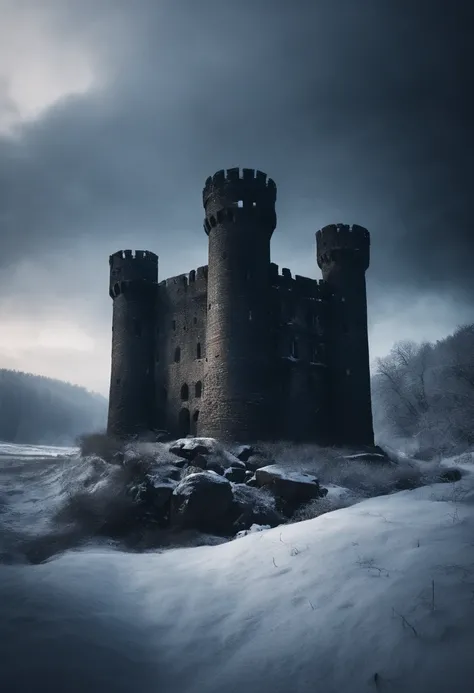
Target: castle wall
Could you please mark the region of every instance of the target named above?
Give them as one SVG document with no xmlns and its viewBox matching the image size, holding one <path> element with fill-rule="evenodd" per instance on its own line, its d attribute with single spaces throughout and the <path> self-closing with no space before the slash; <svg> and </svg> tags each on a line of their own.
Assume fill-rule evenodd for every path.
<svg viewBox="0 0 474 693">
<path fill-rule="evenodd" d="M 175 276 L 160 283 L 158 287 L 157 330 L 157 342 L 155 358 L 156 404 L 156 428 L 164 429 L 177 436 L 199 433 L 199 418 L 204 392 L 203 385 L 206 335 L 207 301 L 207 265 L 187 274 Z"/>
<path fill-rule="evenodd" d="M 327 367 L 327 341 L 328 313 L 327 288 L 324 282 L 310 279 L 297 275 L 293 278 L 289 269 L 285 268 L 279 274 L 278 265 L 271 264 L 272 306 L 276 344 L 276 359 L 274 369 L 274 401 L 278 403 L 276 431 L 277 436 L 284 439 L 309 441 L 322 440 L 327 436 L 327 400 L 328 396 Z"/>
</svg>

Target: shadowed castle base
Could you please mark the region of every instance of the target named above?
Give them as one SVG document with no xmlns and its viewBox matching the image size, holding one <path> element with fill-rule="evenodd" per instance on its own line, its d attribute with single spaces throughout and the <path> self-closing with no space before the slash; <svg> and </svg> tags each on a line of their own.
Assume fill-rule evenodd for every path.
<svg viewBox="0 0 474 693">
<path fill-rule="evenodd" d="M 162 429 L 179 438 L 191 434 L 228 441 L 289 440 L 344 445 L 370 446 L 374 444 L 371 406 L 365 273 L 369 265 L 370 234 L 362 226 L 328 225 L 316 233 L 317 262 L 324 278 L 320 281 L 292 275 L 289 269 L 281 270 L 270 261 L 270 240 L 276 225 L 276 184 L 261 171 L 234 168 L 220 171 L 206 181 L 202 197 L 205 211 L 204 229 L 209 243 L 208 265 L 158 283 L 158 257 L 149 251 L 120 251 L 110 256 L 110 295 L 113 299 L 112 356 L 108 433 L 117 436 L 129 436 Z"/>
</svg>

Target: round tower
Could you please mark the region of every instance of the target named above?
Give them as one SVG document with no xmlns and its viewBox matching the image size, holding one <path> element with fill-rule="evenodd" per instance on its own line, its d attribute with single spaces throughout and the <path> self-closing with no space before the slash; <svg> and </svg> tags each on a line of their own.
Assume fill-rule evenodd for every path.
<svg viewBox="0 0 474 693">
<path fill-rule="evenodd" d="M 332 434 L 336 443 L 341 444 L 370 446 L 374 444 L 371 399 L 368 338 L 366 284 L 365 273 L 370 263 L 370 233 L 360 225 L 328 225 L 316 233 L 317 261 L 330 292 L 330 327 L 328 351 L 330 372 L 330 415 Z"/>
<path fill-rule="evenodd" d="M 272 426 L 272 418 L 269 392 L 271 383 L 270 276 L 270 240 L 276 225 L 276 185 L 265 173 L 251 169 L 234 168 L 220 171 L 207 179 L 203 192 L 203 201 L 205 212 L 204 228 L 209 238 L 206 353 L 203 409 L 200 416 L 200 428 L 206 435 L 220 439 L 247 442 L 269 437 Z"/>
<path fill-rule="evenodd" d="M 117 252 L 109 257 L 110 273 L 110 284 L 109 293 L 113 301 L 112 350 L 112 359 L 108 422 L 108 431 L 109 435 L 126 436 L 140 433 L 151 429 L 153 424 L 154 381 L 153 377 L 154 365 L 155 309 L 158 274 L 158 257 L 152 252 L 126 250 Z"/>
</svg>

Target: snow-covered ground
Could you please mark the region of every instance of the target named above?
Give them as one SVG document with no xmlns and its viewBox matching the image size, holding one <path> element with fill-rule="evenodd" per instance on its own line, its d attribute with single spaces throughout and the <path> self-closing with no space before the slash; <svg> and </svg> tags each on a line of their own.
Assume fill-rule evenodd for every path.
<svg viewBox="0 0 474 693">
<path fill-rule="evenodd" d="M 474 467 L 469 457 L 463 463 L 464 478 L 458 483 L 439 484 L 367 500 L 308 521 L 257 532 L 225 544 L 139 555 L 103 550 L 74 551 L 37 566 L 2 566 L 0 575 L 0 691 L 47 690 L 52 693 L 85 691 L 159 693 L 361 693 L 375 691 L 406 693 L 473 693 L 474 681 Z"/>
</svg>

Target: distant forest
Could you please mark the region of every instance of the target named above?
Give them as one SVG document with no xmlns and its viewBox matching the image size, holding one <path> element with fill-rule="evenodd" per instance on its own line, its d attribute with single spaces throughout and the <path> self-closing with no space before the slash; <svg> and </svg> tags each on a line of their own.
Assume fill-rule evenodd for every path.
<svg viewBox="0 0 474 693">
<path fill-rule="evenodd" d="M 451 335 L 434 343 L 417 344 L 410 341 L 397 342 L 388 356 L 377 360 L 376 369 L 372 381 L 374 424 L 379 442 L 396 445 L 404 442 L 415 452 L 430 454 L 456 454 L 474 445 L 474 324 L 461 326 Z"/>
<path fill-rule="evenodd" d="M 0 369 L 0 441 L 18 443 L 56 445 L 67 445 L 74 444 L 77 436 L 86 432 L 103 430 L 106 426 L 107 400 L 99 394 L 89 392 L 85 388 L 58 380 L 32 374 L 4 369 Z"/>
</svg>

